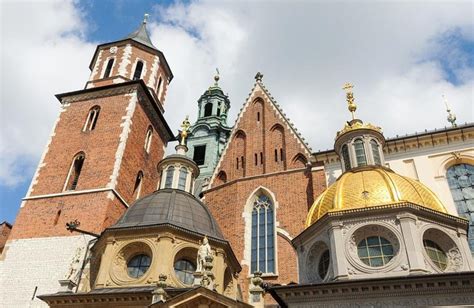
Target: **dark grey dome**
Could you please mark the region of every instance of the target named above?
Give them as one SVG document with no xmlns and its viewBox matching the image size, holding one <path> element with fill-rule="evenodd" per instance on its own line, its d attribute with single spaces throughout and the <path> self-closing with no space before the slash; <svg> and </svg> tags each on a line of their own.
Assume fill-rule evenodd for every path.
<svg viewBox="0 0 474 308">
<path fill-rule="evenodd" d="M 169 224 L 194 232 L 207 235 L 208 237 L 225 240 L 215 220 L 208 209 L 202 202 L 192 195 L 182 190 L 170 189 L 161 189 L 153 193 L 138 200 L 133 204 L 130 207 L 116 224 L 110 227 L 110 229 L 137 227 L 159 225 Z"/>
</svg>

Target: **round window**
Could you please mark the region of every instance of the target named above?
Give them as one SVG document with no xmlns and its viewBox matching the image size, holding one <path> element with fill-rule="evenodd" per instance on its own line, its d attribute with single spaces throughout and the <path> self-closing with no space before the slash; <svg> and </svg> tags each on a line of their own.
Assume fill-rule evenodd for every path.
<svg viewBox="0 0 474 308">
<path fill-rule="evenodd" d="M 330 261 L 330 257 L 329 250 L 327 250 L 323 252 L 319 260 L 318 269 L 318 273 L 321 279 L 323 279 L 326 277 L 329 267 Z"/>
<path fill-rule="evenodd" d="M 427 254 L 433 263 L 441 270 L 445 270 L 448 262 L 446 253 L 434 242 L 430 240 L 423 240 L 423 243 Z"/>
<path fill-rule="evenodd" d="M 368 265 L 372 267 L 378 267 L 386 265 L 394 256 L 394 250 L 393 246 L 389 241 L 382 237 L 378 236 L 372 236 L 366 238 L 359 242 L 358 247 L 358 255 L 361 261 Z"/>
<path fill-rule="evenodd" d="M 185 259 L 180 259 L 174 264 L 174 268 L 176 276 L 177 276 L 180 281 L 187 285 L 192 285 L 194 280 L 194 273 L 196 269 L 196 266 L 191 262 Z"/>
<path fill-rule="evenodd" d="M 127 264 L 128 274 L 130 277 L 134 278 L 138 278 L 144 275 L 150 266 L 151 262 L 151 258 L 147 255 L 143 254 L 139 254 L 130 259 Z"/>
</svg>

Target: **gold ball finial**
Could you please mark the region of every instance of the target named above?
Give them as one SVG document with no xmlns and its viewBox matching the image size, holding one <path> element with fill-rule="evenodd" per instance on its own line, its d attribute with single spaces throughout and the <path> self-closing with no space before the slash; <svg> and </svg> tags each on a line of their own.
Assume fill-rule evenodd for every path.
<svg viewBox="0 0 474 308">
<path fill-rule="evenodd" d="M 455 123 L 456 119 L 456 115 L 453 113 L 452 113 L 450 108 L 448 104 L 448 102 L 444 94 L 442 95 L 446 108 L 446 110 L 448 114 L 447 119 L 450 124 L 454 127 L 457 127 L 457 124 Z"/>
<path fill-rule="evenodd" d="M 351 112 L 352 116 L 352 120 L 356 119 L 355 118 L 355 111 L 357 110 L 357 106 L 354 102 L 354 98 L 352 90 L 355 87 L 350 83 L 345 83 L 342 89 L 346 91 L 346 100 L 348 104 L 348 110 Z"/>
</svg>

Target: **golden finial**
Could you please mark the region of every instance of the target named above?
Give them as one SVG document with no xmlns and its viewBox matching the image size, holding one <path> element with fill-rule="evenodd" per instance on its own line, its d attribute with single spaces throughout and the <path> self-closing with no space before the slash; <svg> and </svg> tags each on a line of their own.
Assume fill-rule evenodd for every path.
<svg viewBox="0 0 474 308">
<path fill-rule="evenodd" d="M 220 74 L 218 68 L 216 68 L 216 75 L 214 77 L 215 82 L 214 85 L 216 87 L 218 87 L 218 82 L 220 78 Z"/>
<path fill-rule="evenodd" d="M 447 118 L 448 122 L 450 122 L 453 127 L 455 127 L 458 125 L 454 122 L 456 121 L 456 116 L 455 114 L 451 112 L 451 110 L 448 105 L 447 99 L 446 99 L 445 95 L 442 95 L 446 108 L 446 110 L 448 114 Z"/>
<path fill-rule="evenodd" d="M 144 15 L 143 24 L 146 24 L 149 16 L 149 14 L 145 13 Z"/>
<path fill-rule="evenodd" d="M 189 120 L 188 121 L 189 116 L 187 115 L 184 121 L 182 122 L 181 127 L 182 128 L 181 135 L 181 140 L 180 144 L 183 145 L 185 145 L 185 139 L 186 139 L 188 135 L 189 127 L 191 126 Z"/>
<path fill-rule="evenodd" d="M 355 118 L 355 112 L 357 108 L 357 106 L 354 102 L 354 99 L 352 90 L 354 86 L 352 84 L 348 83 L 345 83 L 342 89 L 346 91 L 346 100 L 348 104 L 348 110 L 351 112 L 352 116 L 352 120 L 356 119 Z"/>
</svg>

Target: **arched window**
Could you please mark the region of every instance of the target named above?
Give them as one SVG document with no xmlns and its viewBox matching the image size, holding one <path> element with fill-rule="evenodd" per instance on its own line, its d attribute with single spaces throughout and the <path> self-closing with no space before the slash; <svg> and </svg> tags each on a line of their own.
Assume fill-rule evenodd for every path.
<svg viewBox="0 0 474 308">
<path fill-rule="evenodd" d="M 178 185 L 178 189 L 183 190 L 185 190 L 187 177 L 188 173 L 188 170 L 185 168 L 183 166 L 180 170 L 179 177 Z"/>
<path fill-rule="evenodd" d="M 158 95 L 160 94 L 161 90 L 162 81 L 162 77 L 160 75 L 157 87 L 157 91 Z"/>
<path fill-rule="evenodd" d="M 474 251 L 474 219 L 473 221 L 474 213 L 474 166 L 470 164 L 458 164 L 450 167 L 447 171 L 447 179 L 455 205 L 457 209 L 459 216 L 463 217 L 469 220 L 468 240 L 471 251 Z"/>
<path fill-rule="evenodd" d="M 108 62 L 105 70 L 103 78 L 108 78 L 110 75 L 114 62 L 114 58 L 110 58 Z"/>
<path fill-rule="evenodd" d="M 83 129 L 84 133 L 86 131 L 90 131 L 94 130 L 96 125 L 100 110 L 100 108 L 99 106 L 95 106 L 90 109 L 85 123 Z"/>
<path fill-rule="evenodd" d="M 147 153 L 151 152 L 150 151 L 151 143 L 152 138 L 153 130 L 151 126 L 149 126 L 147 131 L 145 140 L 144 147 Z"/>
<path fill-rule="evenodd" d="M 255 167 L 258 163 L 258 157 L 257 153 L 254 153 L 254 159 Z"/>
<path fill-rule="evenodd" d="M 284 161 L 284 152 L 282 148 L 280 148 L 280 160 L 283 161 Z"/>
<path fill-rule="evenodd" d="M 274 151 L 274 156 L 275 162 L 278 162 L 278 152 L 276 148 Z"/>
<path fill-rule="evenodd" d="M 245 163 L 244 159 L 244 158 L 245 157 L 241 156 L 241 166 L 244 170 L 245 166 L 244 161 Z"/>
<path fill-rule="evenodd" d="M 208 103 L 205 105 L 204 116 L 204 117 L 211 116 L 212 114 L 212 110 L 213 106 L 212 103 Z"/>
<path fill-rule="evenodd" d="M 139 171 L 137 175 L 136 180 L 134 185 L 133 196 L 135 200 L 140 198 L 141 191 L 143 179 L 143 172 L 141 171 Z"/>
<path fill-rule="evenodd" d="M 379 147 L 378 143 L 374 140 L 372 139 L 370 142 L 372 152 L 373 160 L 374 158 L 374 163 L 378 165 L 381 165 L 381 160 L 380 156 Z"/>
<path fill-rule="evenodd" d="M 357 165 L 359 166 L 363 166 L 367 165 L 367 163 L 365 151 L 363 143 L 363 140 L 359 139 L 358 139 L 354 141 L 354 146 L 356 157 Z"/>
<path fill-rule="evenodd" d="M 260 112 L 257 112 L 257 122 L 260 122 Z"/>
<path fill-rule="evenodd" d="M 85 158 L 85 154 L 81 152 L 74 157 L 66 182 L 65 189 L 63 190 L 75 190 L 77 186 L 78 182 L 81 172 Z"/>
<path fill-rule="evenodd" d="M 254 202 L 252 211 L 251 248 L 251 272 L 260 271 L 263 273 L 275 273 L 275 244 L 274 221 L 274 214 L 273 205 L 270 199 L 265 195 L 259 195 Z"/>
<path fill-rule="evenodd" d="M 217 110 L 217 116 L 220 116 L 221 114 L 221 104 L 219 103 Z"/>
<path fill-rule="evenodd" d="M 347 144 L 343 144 L 341 152 L 342 152 L 342 156 L 344 165 L 345 172 L 346 171 L 351 169 L 350 158 Z"/>
<path fill-rule="evenodd" d="M 136 64 L 135 71 L 133 76 L 133 80 L 137 80 L 141 78 L 141 76 L 143 68 L 143 63 L 142 61 L 138 61 Z"/>
<path fill-rule="evenodd" d="M 260 152 L 260 164 L 263 165 L 263 152 Z"/>
<path fill-rule="evenodd" d="M 166 175 L 165 184 L 164 188 L 171 188 L 173 183 L 174 172 L 175 168 L 172 166 L 170 166 L 167 170 Z"/>
</svg>

